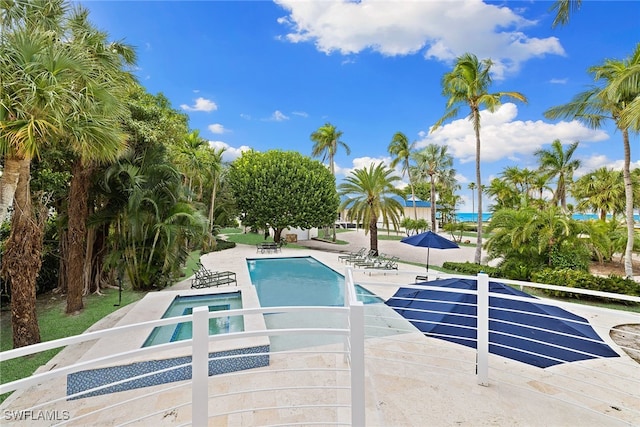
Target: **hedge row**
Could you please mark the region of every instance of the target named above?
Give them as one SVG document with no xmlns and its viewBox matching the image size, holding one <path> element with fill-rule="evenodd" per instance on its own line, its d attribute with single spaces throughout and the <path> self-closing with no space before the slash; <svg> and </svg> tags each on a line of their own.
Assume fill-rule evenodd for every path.
<svg viewBox="0 0 640 427">
<path fill-rule="evenodd" d="M 216 245 L 213 251 L 220 251 L 233 248 L 236 247 L 236 243 L 220 239 L 216 239 Z"/>
<path fill-rule="evenodd" d="M 606 277 L 595 276 L 586 272 L 570 269 L 544 269 L 544 270 L 533 272 L 531 276 L 531 281 L 539 283 L 583 289 L 587 289 L 605 292 L 635 296 L 640 296 L 640 284 L 632 280 L 613 275 Z M 491 277 L 499 278 L 504 276 L 500 268 L 498 268 L 467 262 L 463 263 L 449 262 L 444 262 L 443 268 L 461 273 L 467 275 L 476 275 L 481 272 L 488 274 Z M 546 294 L 558 297 L 569 297 L 579 299 L 602 299 L 600 298 L 567 292 L 548 290 L 541 290 Z"/>
<path fill-rule="evenodd" d="M 445 262 L 442 267 L 445 269 L 455 271 L 467 275 L 476 275 L 479 273 L 485 273 L 491 277 L 502 277 L 502 273 L 501 269 L 494 267 L 467 262 L 462 263 L 458 262 Z"/>
<path fill-rule="evenodd" d="M 586 289 L 605 292 L 635 296 L 640 296 L 640 285 L 632 280 L 613 275 L 606 277 L 595 276 L 583 271 L 568 269 L 545 269 L 532 274 L 532 281 L 542 283 L 573 288 Z M 595 298 L 583 295 L 567 292 L 544 290 L 547 294 L 560 297 L 587 298 Z"/>
</svg>

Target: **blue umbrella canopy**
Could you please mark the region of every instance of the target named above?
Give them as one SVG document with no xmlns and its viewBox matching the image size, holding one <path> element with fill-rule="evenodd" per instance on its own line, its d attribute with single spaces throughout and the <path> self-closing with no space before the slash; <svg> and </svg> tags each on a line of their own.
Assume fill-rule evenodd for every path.
<svg viewBox="0 0 640 427">
<path fill-rule="evenodd" d="M 490 293 L 521 296 L 531 300 L 526 301 L 506 299 L 495 296 L 489 297 L 489 352 L 498 355 L 543 368 L 566 362 L 602 357 L 616 357 L 620 356 L 602 340 L 584 318 L 558 307 L 540 303 L 537 298 L 498 282 L 489 282 Z M 446 288 L 477 290 L 477 280 L 456 278 L 431 281 L 429 286 L 442 286 L 444 291 L 434 290 L 401 288 L 386 303 L 426 335 L 471 347 L 477 349 L 477 295 L 452 292 Z"/>
<path fill-rule="evenodd" d="M 443 237 L 431 231 L 427 231 L 422 233 L 404 238 L 400 242 L 419 247 L 425 247 L 428 249 L 427 254 L 427 272 L 429 268 L 429 254 L 430 248 L 443 249 L 448 249 L 459 248 L 458 244 Z"/>
</svg>

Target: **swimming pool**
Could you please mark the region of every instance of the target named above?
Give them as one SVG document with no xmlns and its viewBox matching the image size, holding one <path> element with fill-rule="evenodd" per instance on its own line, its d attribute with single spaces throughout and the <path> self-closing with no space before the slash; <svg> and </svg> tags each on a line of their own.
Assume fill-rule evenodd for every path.
<svg viewBox="0 0 640 427">
<path fill-rule="evenodd" d="M 233 292 L 233 293 L 187 296 L 176 296 L 161 318 L 176 317 L 192 313 L 193 308 L 203 306 L 208 306 L 209 312 L 229 310 L 242 308 L 242 301 L 240 292 Z M 143 344 L 144 347 L 171 342 L 191 339 L 192 335 L 192 322 L 182 322 L 175 325 L 168 325 L 154 328 L 150 335 Z M 228 316 L 224 317 L 214 318 L 209 320 L 209 335 L 213 335 L 232 332 L 240 332 L 244 330 L 244 322 L 242 316 Z"/>
<path fill-rule="evenodd" d="M 252 284 L 256 290 L 261 307 L 296 306 L 344 306 L 344 277 L 312 257 L 290 257 L 288 258 L 274 258 L 246 259 Z M 264 315 L 264 320 L 268 329 L 310 328 L 345 328 L 345 315 L 338 313 L 324 313 L 320 316 L 315 312 L 294 312 L 292 313 L 272 313 Z M 278 335 L 270 336 L 271 351 L 284 351 L 300 348 L 339 343 L 342 339 L 337 336 L 306 332 L 294 335 Z M 359 300 L 370 306 L 379 306 L 384 307 L 383 300 L 373 294 L 361 286 L 356 285 L 356 293 Z"/>
<path fill-rule="evenodd" d="M 344 277 L 312 257 L 290 257 L 288 258 L 246 259 L 252 284 L 255 286 L 261 306 L 265 307 L 284 306 L 344 306 Z M 366 304 L 377 303 L 383 303 L 381 299 L 361 286 L 356 285 L 356 292 L 359 300 Z"/>
</svg>

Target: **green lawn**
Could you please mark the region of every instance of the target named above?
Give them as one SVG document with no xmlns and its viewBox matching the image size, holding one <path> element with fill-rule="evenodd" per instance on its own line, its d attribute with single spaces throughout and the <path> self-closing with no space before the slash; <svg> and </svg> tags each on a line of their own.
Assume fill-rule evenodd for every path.
<svg viewBox="0 0 640 427">
<path fill-rule="evenodd" d="M 71 316 L 65 314 L 66 299 L 59 294 L 49 293 L 38 296 L 37 305 L 38 322 L 42 341 L 48 341 L 81 334 L 94 324 L 106 316 L 119 309 L 144 297 L 147 292 L 136 292 L 125 289 L 122 293 L 122 300 L 120 306 L 116 306 L 119 297 L 117 289 L 105 289 L 102 296 L 93 294 L 84 298 L 85 309 L 81 313 Z M 5 383 L 29 376 L 38 368 L 46 363 L 63 348 L 59 348 L 46 351 L 30 356 L 14 359 L 0 363 L 0 382 Z M 6 351 L 12 349 L 11 311 L 6 306 L 0 314 L 0 351 Z M 200 256 L 200 251 L 193 251 L 190 256 L 183 271 L 183 277 L 187 277 L 193 274 Z M 4 401 L 9 394 L 0 395 L 0 402 Z"/>
</svg>

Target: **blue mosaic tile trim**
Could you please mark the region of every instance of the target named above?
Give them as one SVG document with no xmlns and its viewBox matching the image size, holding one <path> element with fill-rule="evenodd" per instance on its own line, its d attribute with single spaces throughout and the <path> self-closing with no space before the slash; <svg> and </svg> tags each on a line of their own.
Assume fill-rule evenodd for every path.
<svg viewBox="0 0 640 427">
<path fill-rule="evenodd" d="M 67 375 L 67 395 L 73 394 L 136 376 L 153 372 L 191 362 L 191 356 L 186 356 L 170 359 L 146 361 L 125 365 L 77 372 Z M 269 352 L 269 345 L 209 353 L 209 376 L 262 367 L 269 365 L 269 354 L 221 359 L 210 359 L 221 357 Z M 187 365 L 168 371 L 133 380 L 99 390 L 93 391 L 71 398 L 71 400 L 150 386 L 191 379 L 191 366 Z"/>
</svg>

